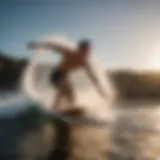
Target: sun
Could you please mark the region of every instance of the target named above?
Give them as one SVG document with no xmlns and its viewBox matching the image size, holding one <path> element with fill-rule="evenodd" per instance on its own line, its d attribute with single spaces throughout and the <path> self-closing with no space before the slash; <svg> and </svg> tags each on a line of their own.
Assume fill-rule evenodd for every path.
<svg viewBox="0 0 160 160">
<path fill-rule="evenodd" d="M 150 61 L 150 68 L 156 70 L 160 70 L 160 45 L 156 47 L 155 47 L 151 54 L 149 61 Z"/>
</svg>

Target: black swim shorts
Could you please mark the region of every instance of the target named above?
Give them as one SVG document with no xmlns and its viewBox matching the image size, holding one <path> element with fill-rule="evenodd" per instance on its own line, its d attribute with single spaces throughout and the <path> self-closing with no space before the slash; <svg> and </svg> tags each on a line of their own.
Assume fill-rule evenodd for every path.
<svg viewBox="0 0 160 160">
<path fill-rule="evenodd" d="M 55 70 L 52 72 L 50 76 L 50 80 L 53 86 L 54 85 L 55 87 L 59 87 L 62 79 L 63 77 L 63 73 L 59 68 L 55 68 L 57 69 L 53 69 Z"/>
</svg>

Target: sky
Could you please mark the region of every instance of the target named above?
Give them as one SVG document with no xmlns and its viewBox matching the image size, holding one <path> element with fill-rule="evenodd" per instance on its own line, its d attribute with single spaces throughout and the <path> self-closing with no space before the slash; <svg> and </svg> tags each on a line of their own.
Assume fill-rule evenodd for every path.
<svg viewBox="0 0 160 160">
<path fill-rule="evenodd" d="M 19 57 L 29 57 L 33 54 L 26 48 L 27 43 L 32 40 L 37 40 L 45 36 L 58 35 L 65 35 L 77 41 L 83 38 L 87 38 L 91 40 L 93 44 L 93 51 L 96 55 L 107 68 L 116 69 L 160 69 L 160 0 L 0 0 L 0 50 L 7 54 Z"/>
</svg>

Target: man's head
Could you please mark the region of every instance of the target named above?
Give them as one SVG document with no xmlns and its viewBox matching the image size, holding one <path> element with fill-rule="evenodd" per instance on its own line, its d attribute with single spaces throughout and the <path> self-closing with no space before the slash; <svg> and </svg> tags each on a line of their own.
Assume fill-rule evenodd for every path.
<svg viewBox="0 0 160 160">
<path fill-rule="evenodd" d="M 89 53 L 91 48 L 91 44 L 89 40 L 83 40 L 79 42 L 79 46 L 77 47 L 79 47 L 79 51 L 83 54 L 88 54 Z"/>
</svg>

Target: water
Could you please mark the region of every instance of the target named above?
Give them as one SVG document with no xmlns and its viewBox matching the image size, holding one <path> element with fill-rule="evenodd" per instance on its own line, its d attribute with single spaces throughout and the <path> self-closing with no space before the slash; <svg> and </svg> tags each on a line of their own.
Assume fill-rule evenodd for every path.
<svg viewBox="0 0 160 160">
<path fill-rule="evenodd" d="M 127 159 L 125 160 L 132 159 L 145 159 L 147 160 L 158 159 L 160 155 L 160 104 L 155 102 L 149 102 L 146 101 L 142 102 L 133 102 L 125 103 L 118 109 L 117 110 L 118 116 L 114 133 L 113 138 L 114 136 L 114 144 L 115 150 L 113 156 L 114 154 L 115 159 Z"/>
<path fill-rule="evenodd" d="M 111 138 L 112 144 L 110 147 L 110 159 L 118 160 L 121 159 L 125 160 L 134 159 L 143 159 L 149 160 L 155 159 L 159 156 L 160 150 L 160 103 L 156 102 L 134 102 L 117 103 L 119 104 L 113 107 L 116 113 L 116 121 L 113 125 Z M 26 156 L 30 159 L 33 157 L 33 153 L 28 153 L 32 151 L 30 149 L 27 154 L 21 155 L 22 151 L 22 142 L 26 140 L 26 135 L 33 135 L 30 137 L 34 137 L 34 141 L 32 140 L 28 141 L 25 145 L 32 146 L 37 146 L 35 155 L 41 152 L 37 150 L 42 150 L 42 148 L 38 148 L 38 146 L 44 146 L 50 148 L 50 143 L 45 141 L 50 135 L 49 134 L 48 129 L 50 129 L 54 126 L 50 125 L 47 129 L 47 138 L 43 127 L 47 125 L 48 123 L 41 120 L 40 115 L 38 109 L 30 111 L 26 109 L 29 108 L 29 104 L 25 103 L 21 104 L 16 103 L 3 107 L 1 104 L 0 113 L 0 159 L 3 160 L 3 159 L 7 160 L 13 159 L 17 160 L 19 157 L 23 157 L 24 160 Z M 112 129 L 108 126 L 108 130 Z"/>
</svg>

